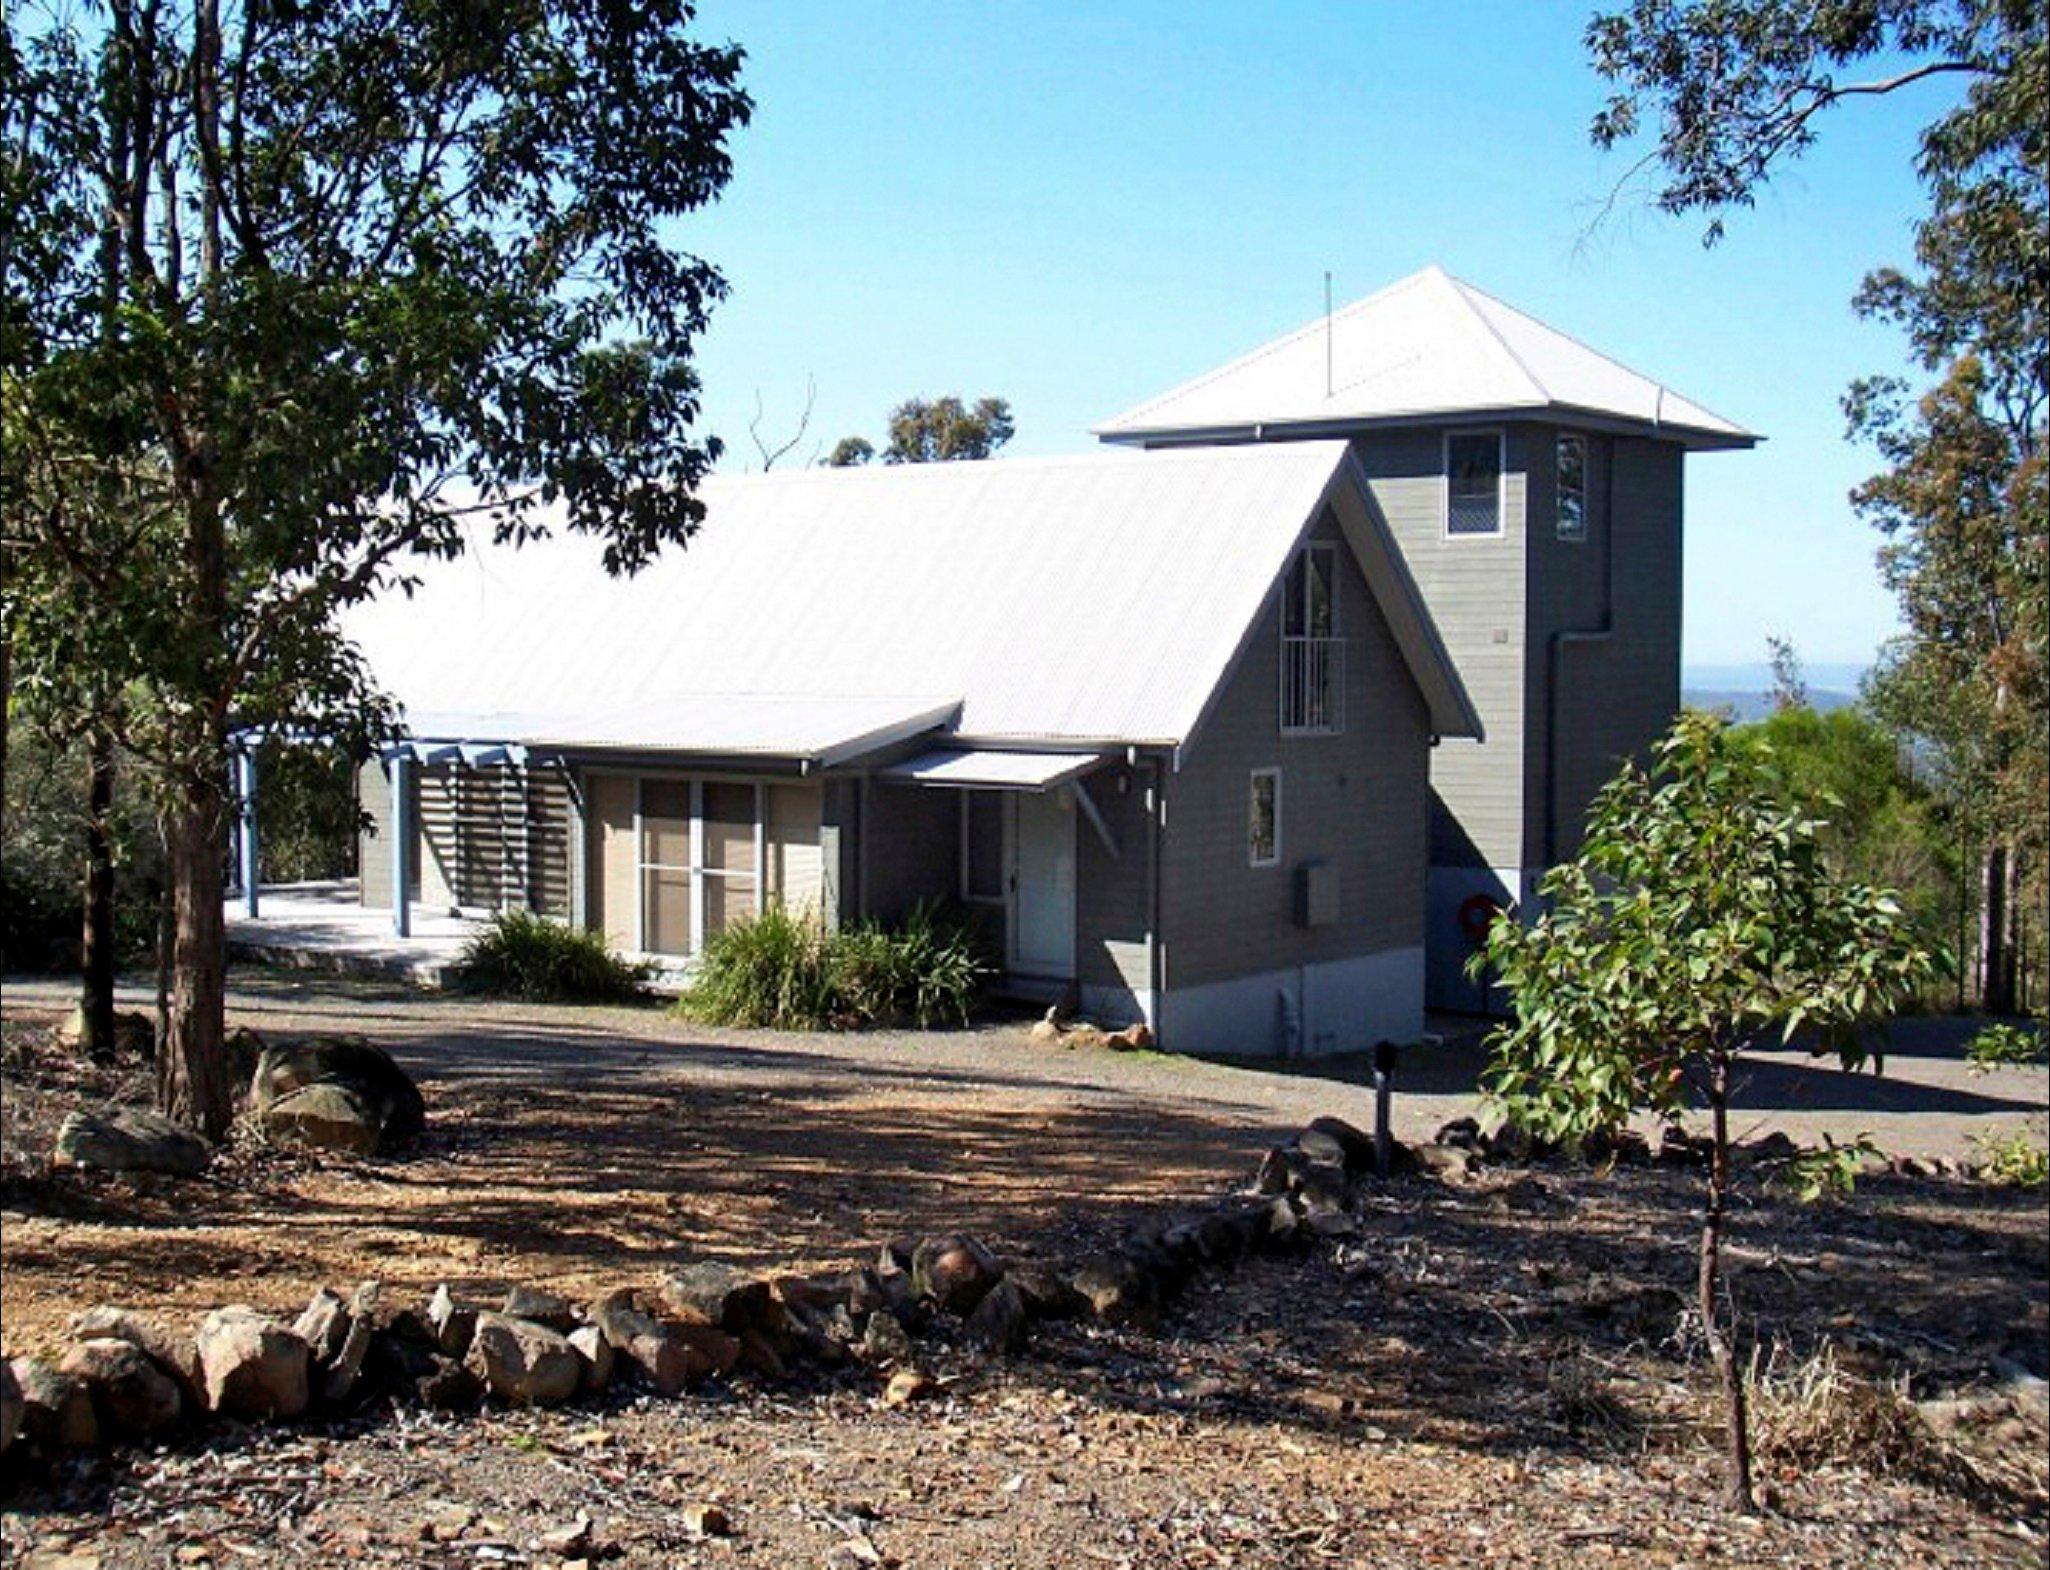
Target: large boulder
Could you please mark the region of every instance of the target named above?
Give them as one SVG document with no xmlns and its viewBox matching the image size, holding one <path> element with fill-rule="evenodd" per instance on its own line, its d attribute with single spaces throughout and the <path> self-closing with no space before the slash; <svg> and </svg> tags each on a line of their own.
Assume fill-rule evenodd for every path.
<svg viewBox="0 0 2050 1570">
<path fill-rule="evenodd" d="M 53 1155 L 56 1164 L 112 1172 L 152 1172 L 191 1176 L 203 1171 L 210 1157 L 210 1146 L 196 1134 L 156 1112 L 136 1107 L 116 1106 L 97 1112 L 78 1111 L 69 1115 L 60 1126 Z"/>
<path fill-rule="evenodd" d="M 542 1325 L 498 1314 L 480 1314 L 465 1363 L 490 1393 L 518 1406 L 554 1406 L 574 1397 L 583 1377 L 583 1360 L 564 1336 Z"/>
<path fill-rule="evenodd" d="M 123 1339 L 95 1338 L 73 1345 L 59 1362 L 59 1371 L 82 1379 L 91 1390 L 99 1431 L 105 1437 L 148 1437 L 174 1425 L 180 1417 L 183 1403 L 179 1387 L 142 1349 Z"/>
<path fill-rule="evenodd" d="M 1297 1148 L 1313 1162 L 1336 1165 L 1355 1175 L 1375 1171 L 1375 1147 L 1372 1138 L 1344 1120 L 1329 1116 L 1319 1116 L 1296 1139 Z"/>
<path fill-rule="evenodd" d="M 211 1312 L 201 1324 L 196 1340 L 203 1390 L 209 1408 L 224 1415 L 250 1422 L 298 1416 L 310 1401 L 310 1350 L 306 1341 L 282 1323 L 246 1305 L 233 1305 Z"/>
<path fill-rule="evenodd" d="M 1025 1344 L 1029 1329 L 1029 1315 L 1023 1295 L 1014 1281 L 1005 1278 L 985 1292 L 968 1319 L 964 1329 L 972 1343 L 992 1353 L 1005 1354 L 1016 1352 Z"/>
<path fill-rule="evenodd" d="M 11 1370 L 21 1401 L 20 1435 L 46 1449 L 94 1447 L 100 1442 L 100 1431 L 91 1388 L 82 1377 L 63 1371 L 38 1358 L 24 1357 L 12 1360 Z"/>
<path fill-rule="evenodd" d="M 567 1334 L 577 1323 L 574 1307 L 565 1296 L 547 1289 L 517 1284 L 509 1290 L 500 1311 L 506 1317 L 522 1319 L 542 1325 L 559 1333 Z"/>
<path fill-rule="evenodd" d="M 416 1137 L 424 1127 L 424 1103 L 415 1084 L 382 1048 L 361 1037 L 311 1037 L 263 1048 L 252 1076 L 250 1098 L 260 1125 L 274 1136 L 364 1154 L 391 1149 Z"/>
<path fill-rule="evenodd" d="M 1090 1258 L 1073 1274 L 1072 1285 L 1088 1303 L 1092 1314 L 1108 1323 L 1149 1327 L 1156 1321 L 1159 1295 L 1156 1280 L 1138 1261 L 1123 1251 L 1109 1251 Z"/>
</svg>

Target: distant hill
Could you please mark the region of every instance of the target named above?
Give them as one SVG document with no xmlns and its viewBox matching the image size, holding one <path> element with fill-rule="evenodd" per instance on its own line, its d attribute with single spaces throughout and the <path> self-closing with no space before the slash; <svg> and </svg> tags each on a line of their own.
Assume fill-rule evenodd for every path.
<svg viewBox="0 0 2050 1570">
<path fill-rule="evenodd" d="M 1753 721 L 1771 713 L 1772 672 L 1765 662 L 1691 665 L 1682 670 L 1683 703 L 1697 708 L 1729 710 L 1739 721 Z M 1809 702 L 1816 710 L 1825 712 L 1853 704 L 1867 667 L 1852 664 L 1820 663 L 1803 667 Z"/>
<path fill-rule="evenodd" d="M 1727 710 L 1738 722 L 1750 722 L 1763 718 L 1772 711 L 1772 698 L 1769 692 L 1711 688 L 1683 687 L 1682 701 L 1688 707 L 1711 710 Z M 1807 693 L 1809 704 L 1819 712 L 1826 712 L 1855 704 L 1856 693 L 1810 688 Z"/>
</svg>

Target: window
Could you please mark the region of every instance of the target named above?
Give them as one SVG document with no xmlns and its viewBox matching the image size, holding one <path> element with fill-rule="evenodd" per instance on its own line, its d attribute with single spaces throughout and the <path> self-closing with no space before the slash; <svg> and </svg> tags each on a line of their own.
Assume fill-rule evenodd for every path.
<svg viewBox="0 0 2050 1570">
<path fill-rule="evenodd" d="M 1337 634 L 1336 588 L 1339 557 L 1335 544 L 1311 543 L 1297 551 L 1283 580 L 1281 673 L 1279 729 L 1288 734 L 1334 734 L 1344 731 L 1344 646 Z"/>
<path fill-rule="evenodd" d="M 1249 864 L 1254 867 L 1271 867 L 1279 864 L 1281 839 L 1281 772 L 1277 767 L 1252 770 L 1250 778 L 1249 811 Z"/>
<path fill-rule="evenodd" d="M 1561 434 L 1556 441 L 1555 479 L 1556 513 L 1556 535 L 1559 540 L 1573 542 L 1585 541 L 1587 534 L 1586 493 L 1587 483 L 1585 437 L 1573 434 Z"/>
<path fill-rule="evenodd" d="M 974 901 L 1002 901 L 1005 895 L 1003 874 L 1004 804 L 1002 793 L 991 790 L 970 790 L 962 793 L 963 877 L 963 898 Z"/>
<path fill-rule="evenodd" d="M 1334 544 L 1313 543 L 1304 546 L 1295 556 L 1286 581 L 1284 611 L 1284 635 L 1291 637 L 1325 638 L 1336 634 L 1335 588 L 1337 556 Z"/>
<path fill-rule="evenodd" d="M 763 824 L 761 790 L 755 783 L 644 777 L 637 782 L 635 847 L 640 906 L 639 951 L 681 957 L 697 952 L 705 939 L 760 910 Z"/>
<path fill-rule="evenodd" d="M 1446 489 L 1446 532 L 1451 535 L 1499 535 L 1502 531 L 1503 438 L 1500 432 L 1449 433 L 1445 439 Z"/>
</svg>

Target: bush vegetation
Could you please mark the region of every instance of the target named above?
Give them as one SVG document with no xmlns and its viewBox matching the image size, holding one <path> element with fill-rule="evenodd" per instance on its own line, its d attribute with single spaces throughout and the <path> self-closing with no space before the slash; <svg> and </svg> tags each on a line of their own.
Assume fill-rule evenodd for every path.
<svg viewBox="0 0 2050 1570">
<path fill-rule="evenodd" d="M 2037 1068 L 2050 1062 L 2050 1037 L 2043 1026 L 1996 1023 L 1979 1030 L 1967 1046 L 1967 1064 L 1972 1073 L 1986 1073 L 2001 1067 Z"/>
<path fill-rule="evenodd" d="M 708 941 L 695 983 L 678 1005 L 687 1016 L 709 1023 L 794 1029 L 854 1028 L 912 1022 L 922 1029 L 949 1022 L 965 1023 L 991 970 L 981 933 L 969 919 L 923 903 L 896 927 L 865 920 L 830 932 L 812 915 L 776 907 L 717 933 Z"/>
<path fill-rule="evenodd" d="M 646 966 L 631 962 L 610 951 L 603 934 L 575 929 L 545 916 L 518 910 L 500 912 L 466 944 L 462 959 L 468 984 L 477 990 L 534 1001 L 577 1002 L 623 1002 L 639 996 L 649 973 Z"/>
</svg>

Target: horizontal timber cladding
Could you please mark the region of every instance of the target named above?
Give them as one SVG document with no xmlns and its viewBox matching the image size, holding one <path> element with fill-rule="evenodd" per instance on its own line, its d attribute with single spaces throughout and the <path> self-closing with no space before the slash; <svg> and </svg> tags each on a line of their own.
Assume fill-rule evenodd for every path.
<svg viewBox="0 0 2050 1570">
<path fill-rule="evenodd" d="M 424 904 L 474 910 L 525 908 L 564 918 L 570 914 L 570 802 L 567 781 L 559 770 L 545 766 L 514 767 L 437 764 L 418 769 L 416 822 L 421 843 L 419 896 Z"/>
<path fill-rule="evenodd" d="M 1148 760 L 1135 767 L 1121 761 L 1094 771 L 1074 783 L 1076 792 L 1087 792 L 1110 832 L 1115 849 L 1086 820 L 1077 826 L 1076 971 L 1086 1011 L 1103 1023 L 1125 1024 L 1148 1018 L 1153 1006 L 1150 933 L 1152 922 L 1150 865 L 1156 853 L 1149 804 L 1159 766 Z"/>
<path fill-rule="evenodd" d="M 1368 477 L 1369 499 L 1392 531 L 1485 728 L 1485 741 L 1447 737 L 1430 759 L 1430 785 L 1443 806 L 1432 815 L 1431 861 L 1435 865 L 1518 866 L 1525 836 L 1523 773 L 1526 684 L 1526 476 L 1536 435 L 1534 426 L 1513 424 L 1497 427 L 1504 434 L 1499 534 L 1448 534 L 1446 530 L 1445 428 L 1386 430 L 1355 438 L 1354 449 Z"/>
<path fill-rule="evenodd" d="M 1426 877 L 1426 776 L 1430 761 L 1428 711 L 1348 549 L 1338 579 L 1339 632 L 1346 640 L 1344 730 L 1338 734 L 1282 735 L 1278 702 L 1281 626 L 1279 589 L 1271 597 L 1202 729 L 1186 748 L 1179 771 L 1167 775 L 1162 871 L 1163 980 L 1170 997 L 1190 989 L 1397 950 L 1414 957 L 1384 968 L 1404 993 L 1375 1017 L 1408 1019 L 1421 1007 Z M 1249 842 L 1251 773 L 1280 769 L 1278 855 L 1273 865 L 1253 866 Z M 1313 860 L 1337 868 L 1339 919 L 1313 928 L 1296 923 L 1296 868 Z M 1312 1053 L 1368 1044 L 1344 1038 L 1365 1028 L 1362 1014 L 1303 1022 L 1298 1049 Z M 1271 1035 L 1232 1049 L 1247 1052 L 1281 1051 L 1283 1043 Z M 1343 538 L 1328 517 L 1313 532 L 1317 540 Z"/>
<path fill-rule="evenodd" d="M 358 771 L 357 794 L 359 809 L 370 820 L 358 833 L 359 894 L 362 905 L 373 910 L 391 908 L 392 857 L 391 853 L 392 799 L 386 764 L 374 757 L 363 762 Z"/>
</svg>

